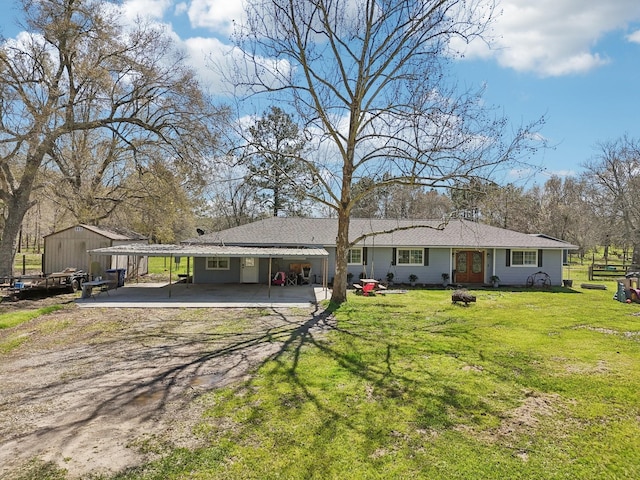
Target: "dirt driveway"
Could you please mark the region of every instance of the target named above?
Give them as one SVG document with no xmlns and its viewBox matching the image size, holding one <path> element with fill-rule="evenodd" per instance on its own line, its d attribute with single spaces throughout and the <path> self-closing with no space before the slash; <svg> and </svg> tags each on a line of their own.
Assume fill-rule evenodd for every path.
<svg viewBox="0 0 640 480">
<path fill-rule="evenodd" d="M 308 335 L 322 335 L 331 320 L 313 307 L 277 309 L 199 308 L 195 309 L 157 308 L 147 309 L 107 308 L 81 309 L 76 306 L 71 295 L 52 299 L 0 304 L 0 313 L 17 308 L 38 308 L 49 303 L 67 302 L 66 308 L 39 317 L 20 326 L 0 331 L 0 478 L 12 477 L 34 458 L 52 462 L 68 470 L 68 479 L 94 473 L 115 472 L 151 459 L 141 445 L 152 439 L 174 446 L 196 447 L 191 428 L 199 422 L 202 408 L 198 399 L 205 392 L 245 379 L 263 362 L 278 355 L 289 342 L 303 342 Z"/>
</svg>

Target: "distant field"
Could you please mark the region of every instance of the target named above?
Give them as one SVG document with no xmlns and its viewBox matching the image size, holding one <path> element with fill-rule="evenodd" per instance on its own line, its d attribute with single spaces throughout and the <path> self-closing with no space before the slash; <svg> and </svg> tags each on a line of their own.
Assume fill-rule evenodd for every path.
<svg viewBox="0 0 640 480">
<path fill-rule="evenodd" d="M 42 272 L 42 255 L 35 253 L 18 253 L 15 258 L 14 263 L 14 274 L 19 275 L 23 274 L 23 271 L 27 273 L 32 272 Z"/>
</svg>

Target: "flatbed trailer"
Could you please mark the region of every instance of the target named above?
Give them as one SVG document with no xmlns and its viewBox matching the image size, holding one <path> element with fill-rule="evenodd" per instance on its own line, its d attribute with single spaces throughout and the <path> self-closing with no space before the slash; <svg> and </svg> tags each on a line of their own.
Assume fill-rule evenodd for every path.
<svg viewBox="0 0 640 480">
<path fill-rule="evenodd" d="M 62 291 L 71 293 L 79 290 L 84 282 L 89 280 L 89 274 L 83 271 L 69 268 L 62 272 L 40 275 L 25 275 L 4 279 L 3 286 L 7 289 L 8 296 L 16 298 L 23 298 L 31 294 L 58 293 Z"/>
</svg>

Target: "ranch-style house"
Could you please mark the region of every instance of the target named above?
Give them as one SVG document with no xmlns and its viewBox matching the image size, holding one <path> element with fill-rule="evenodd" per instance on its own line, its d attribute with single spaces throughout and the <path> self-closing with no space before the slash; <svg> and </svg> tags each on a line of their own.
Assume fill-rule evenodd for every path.
<svg viewBox="0 0 640 480">
<path fill-rule="evenodd" d="M 354 244 L 348 253 L 348 271 L 355 282 L 361 276 L 385 281 L 392 272 L 394 282 L 406 283 L 415 278 L 418 284 L 429 285 L 443 284 L 443 274 L 454 285 L 475 286 L 489 284 L 498 277 L 501 285 L 527 285 L 528 279 L 542 271 L 550 285 L 562 285 L 563 263 L 568 251 L 578 247 L 545 235 L 525 234 L 457 218 L 446 222 L 428 220 L 351 219 L 349 235 Z M 304 283 L 330 285 L 334 278 L 336 251 L 337 219 L 324 218 L 273 217 L 244 225 L 195 237 L 176 245 L 122 245 L 89 251 L 93 255 L 122 255 L 159 256 L 186 259 L 191 281 L 196 284 L 235 283 L 290 284 Z"/>
</svg>

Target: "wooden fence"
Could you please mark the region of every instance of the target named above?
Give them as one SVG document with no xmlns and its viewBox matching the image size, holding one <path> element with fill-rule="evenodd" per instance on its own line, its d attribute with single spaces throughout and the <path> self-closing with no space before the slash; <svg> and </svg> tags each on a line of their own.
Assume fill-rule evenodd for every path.
<svg viewBox="0 0 640 480">
<path fill-rule="evenodd" d="M 623 277 L 627 274 L 628 266 L 623 264 L 591 264 L 588 269 L 588 277 L 591 282 L 596 277 L 615 278 L 619 277 Z"/>
</svg>

